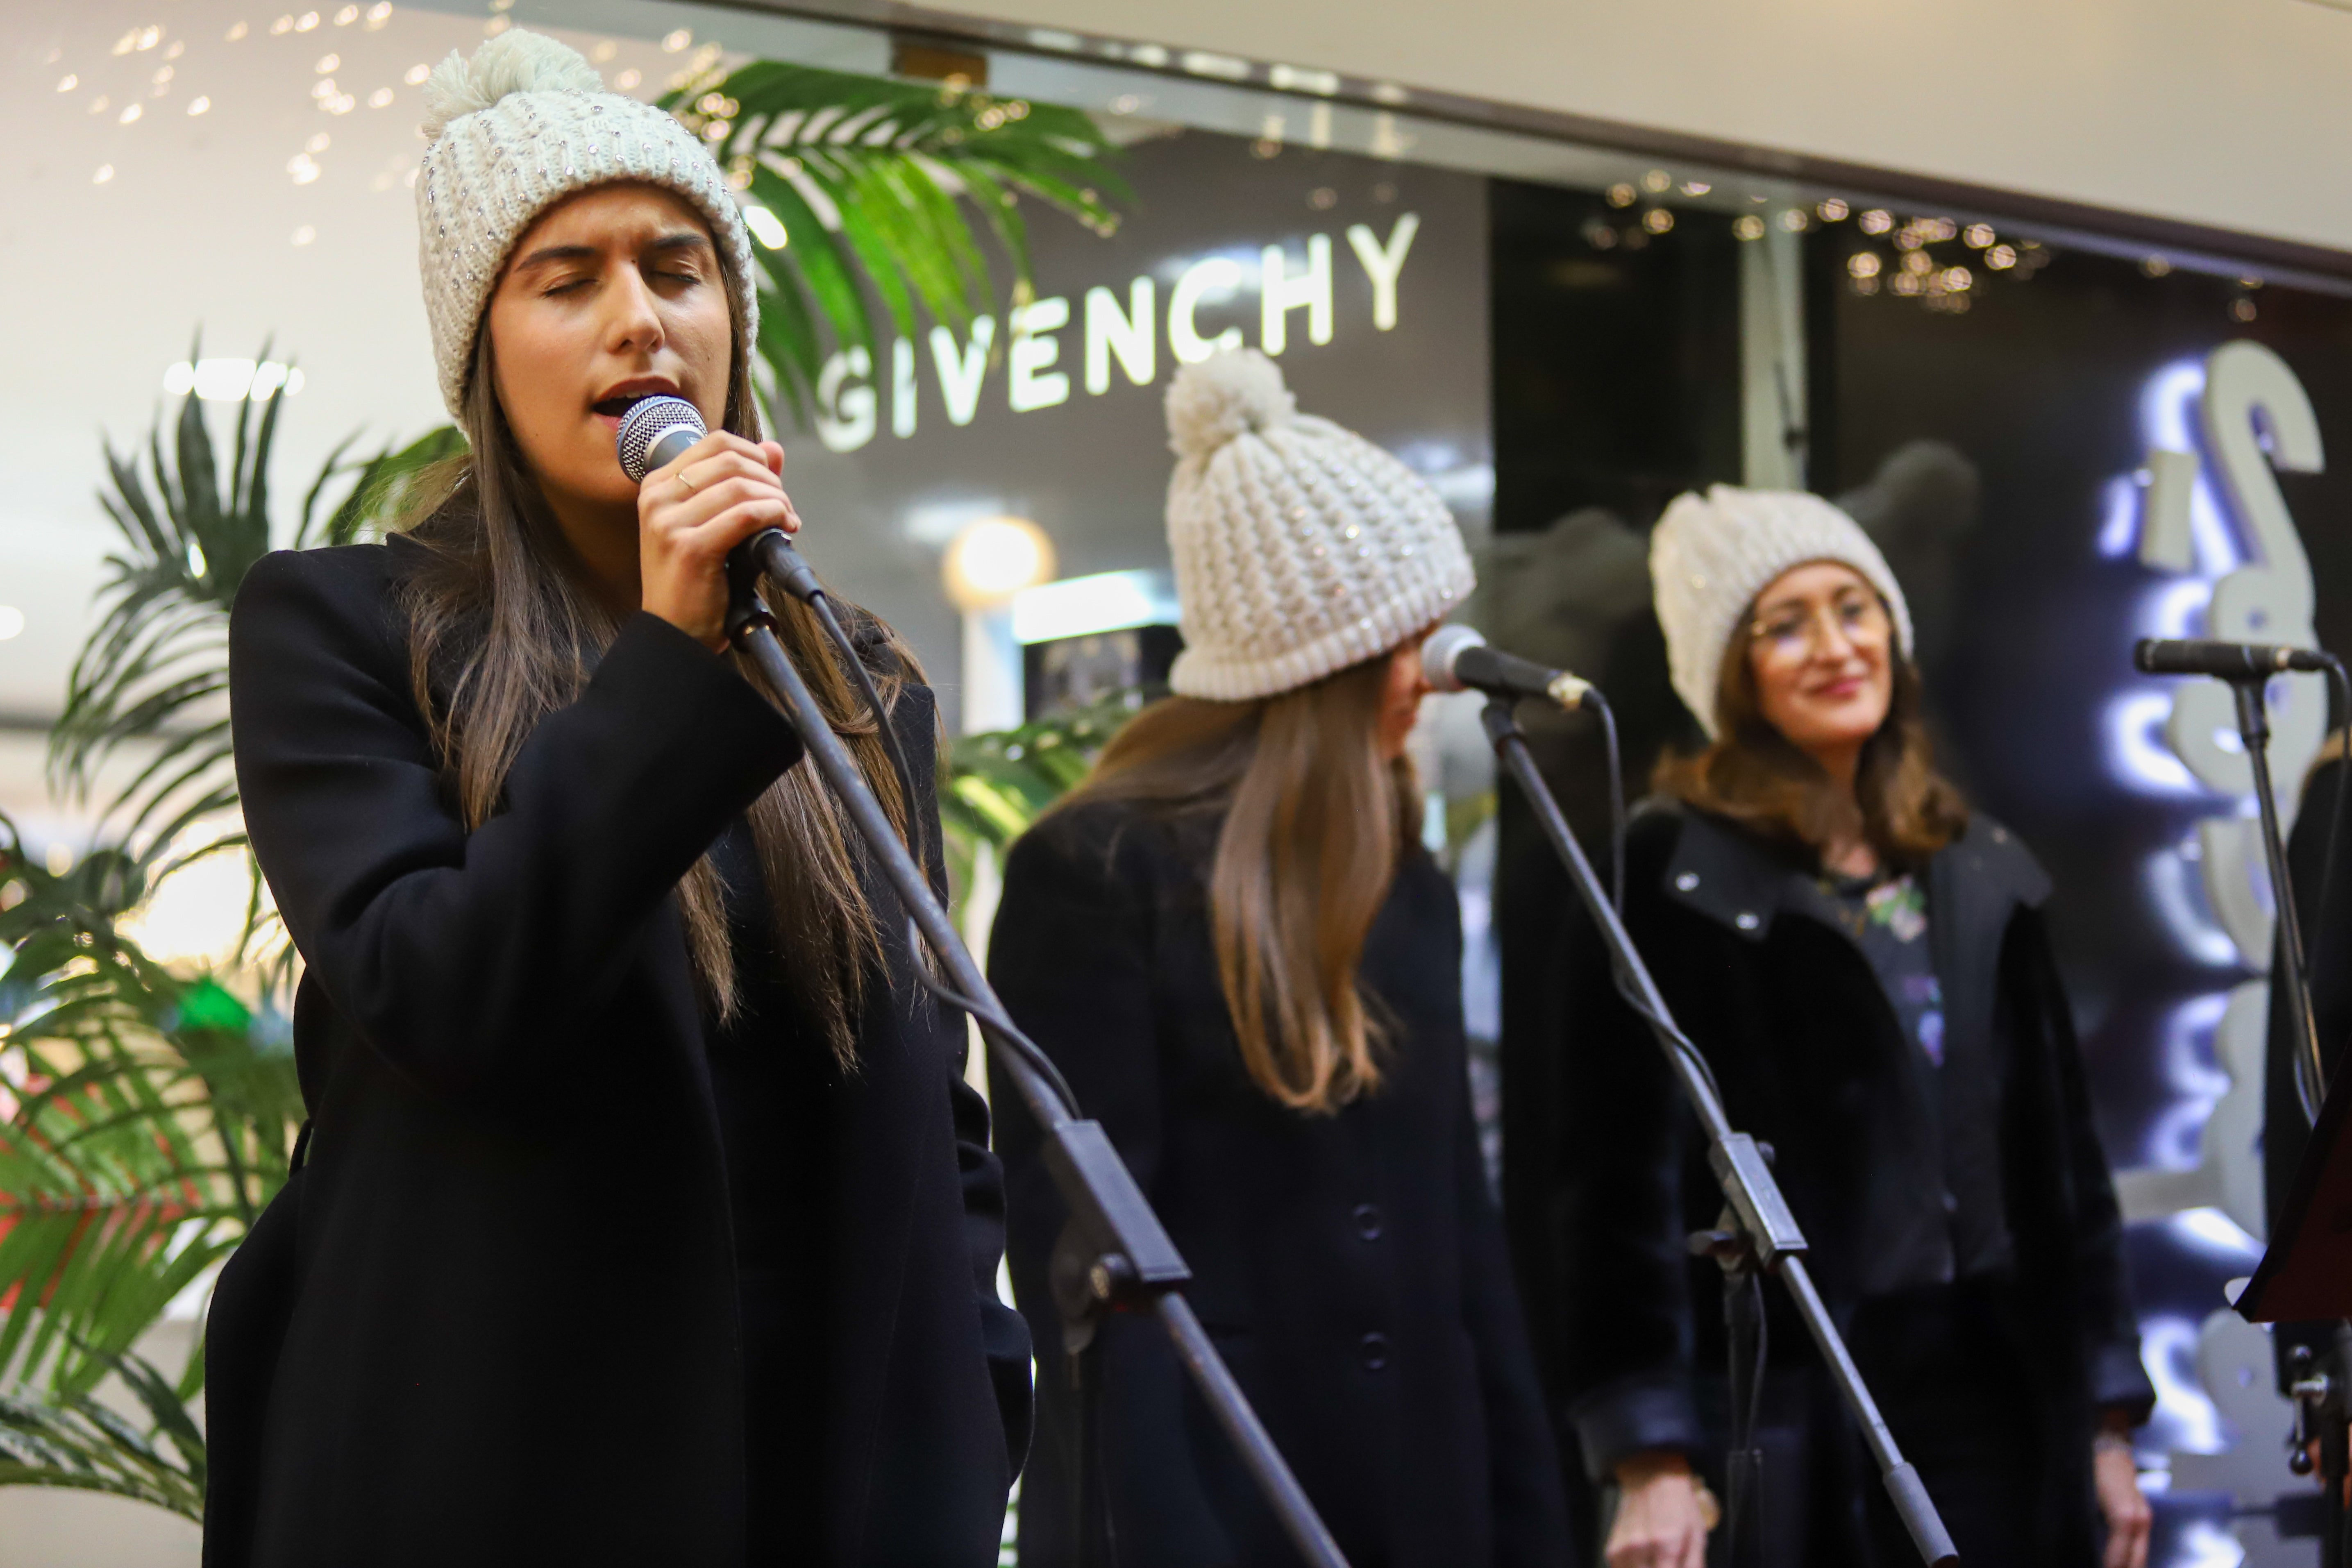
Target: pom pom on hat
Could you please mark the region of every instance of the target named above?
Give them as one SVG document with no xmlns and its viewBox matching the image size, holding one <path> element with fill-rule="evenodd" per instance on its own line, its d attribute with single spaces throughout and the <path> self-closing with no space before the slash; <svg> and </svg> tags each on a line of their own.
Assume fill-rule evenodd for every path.
<svg viewBox="0 0 2352 1568">
<path fill-rule="evenodd" d="M 1259 351 L 1246 349 L 1217 354 L 1179 371 L 1166 394 L 1165 407 L 1172 450 L 1184 458 L 1205 458 L 1234 437 L 1289 424 L 1297 414 L 1296 401 L 1273 362 Z"/>
<path fill-rule="evenodd" d="M 552 37 L 520 29 L 511 29 L 479 46 L 469 59 L 454 50 L 430 74 L 421 94 L 426 116 L 420 128 L 427 142 L 437 140 L 450 122 L 468 113 L 487 110 L 511 94 L 540 91 L 604 92 L 604 84 L 595 68 L 576 51 Z"/>
<path fill-rule="evenodd" d="M 449 412 L 461 421 L 477 340 L 488 300 L 512 247 L 545 210 L 577 192 L 620 181 L 656 185 L 682 197 L 701 214 L 726 264 L 737 337 L 748 356 L 758 337 L 757 269 L 740 205 L 707 145 L 667 111 L 604 89 L 596 68 L 564 43 L 522 29 L 509 29 L 464 58 L 453 52 L 429 77 L 425 89 L 426 150 L 420 163 L 416 192 L 423 292 L 441 389 Z"/>
<path fill-rule="evenodd" d="M 1390 454 L 1329 420 L 1298 413 L 1276 363 L 1254 350 L 1223 353 L 1179 371 L 1166 399 L 1172 448 L 1181 455 L 1169 488 L 1167 519 L 1186 645 L 1171 669 L 1170 687 L 1183 696 L 1237 702 L 1286 692 L 1387 652 L 1456 608 L 1475 583 L 1468 555 L 1450 510 L 1427 482 Z"/>
</svg>

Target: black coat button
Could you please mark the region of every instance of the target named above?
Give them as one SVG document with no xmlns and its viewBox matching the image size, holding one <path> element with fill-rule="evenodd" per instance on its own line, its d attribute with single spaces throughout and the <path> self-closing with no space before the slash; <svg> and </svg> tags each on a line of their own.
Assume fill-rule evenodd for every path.
<svg viewBox="0 0 2352 1568">
<path fill-rule="evenodd" d="M 1368 1203 L 1356 1205 L 1351 1214 L 1359 1236 L 1365 1241 L 1377 1241 L 1383 1233 L 1383 1218 L 1380 1206 Z"/>
<path fill-rule="evenodd" d="M 1384 1334 L 1377 1331 L 1364 1333 L 1359 1343 L 1360 1361 L 1366 1370 L 1375 1372 L 1383 1370 L 1389 1363 L 1389 1343 Z"/>
</svg>

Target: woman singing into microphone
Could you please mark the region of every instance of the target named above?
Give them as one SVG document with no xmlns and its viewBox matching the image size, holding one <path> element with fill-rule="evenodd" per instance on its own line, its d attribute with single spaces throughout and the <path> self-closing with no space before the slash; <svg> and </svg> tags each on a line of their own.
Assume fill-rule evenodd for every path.
<svg viewBox="0 0 2352 1568">
<path fill-rule="evenodd" d="M 1170 677 L 1177 694 L 1131 719 L 1078 791 L 1013 847 L 992 940 L 992 976 L 1011 1011 L 1056 1062 L 1118 1146 L 1192 1267 L 1192 1301 L 1350 1563 L 1396 1568 L 1564 1563 L 1568 1552 L 1557 1462 L 1467 1106 L 1455 893 L 1412 835 L 1415 797 L 1403 748 L 1423 694 L 1419 644 L 1472 586 L 1471 566 L 1444 503 L 1398 461 L 1328 421 L 1298 415 L 1271 361 L 1242 352 L 1181 371 L 1167 399 L 1178 463 L 1167 503 L 1187 644 Z M 1045 1168 L 1036 1125 L 1001 1093 L 1014 1289 L 1040 1345 L 1041 1435 L 1020 1510 L 1024 1568 L 1100 1561 L 1186 1568 L 1268 1568 L 1298 1561 L 1153 1319 L 1115 1316 L 1099 1328 L 1086 1394 L 1073 1395 L 1049 1277 L 1065 1213 Z"/>
<path fill-rule="evenodd" d="M 1718 488 L 1675 500 L 1655 529 L 1650 563 L 1675 684 L 1712 742 L 1660 768 L 1661 801 L 1635 819 L 1626 855 L 1625 921 L 1677 1021 L 1711 1066 L 1733 1125 L 1774 1149 L 1776 1176 L 1811 1246 L 1810 1268 L 1897 1438 L 1967 1562 L 2027 1568 L 2141 1568 L 2150 1523 L 2126 1434 L 2153 1406 L 2120 1261 L 2121 1221 L 2090 1116 L 2073 1025 L 2041 913 L 2050 883 L 2023 844 L 1962 800 L 1930 764 L 1906 601 L 1878 550 L 1849 517 L 1817 497 Z M 1569 1039 L 1568 1152 L 1556 1205 L 1568 1242 L 1570 1408 L 1591 1473 L 1621 1491 L 1606 1552 L 1612 1568 L 1700 1568 L 1712 1510 L 1701 1481 L 1727 1449 L 1723 1276 L 1684 1240 L 1715 1225 L 1724 1202 L 1661 1051 L 1612 990 L 1596 938 L 1570 975 L 1584 1006 Z M 1763 1390 L 1761 1557 L 1770 1568 L 1898 1568 L 1919 1561 L 1799 1320 L 1768 1282 L 1769 1378 Z"/>
<path fill-rule="evenodd" d="M 209 1328 L 212 1464 L 205 1557 L 218 1568 L 333 1564 L 990 1564 L 1028 1419 L 1026 1331 L 993 1296 L 1003 1201 L 981 1101 L 961 1084 L 963 1034 L 920 990 L 899 920 L 784 721 L 724 636 L 728 550 L 762 527 L 798 528 L 748 381 L 757 309 L 747 235 L 719 169 L 669 115 L 604 90 L 593 67 L 554 41 L 512 30 L 432 75 L 418 195 L 425 301 L 442 389 L 471 453 L 413 527 L 383 544 L 268 556 L 247 578 L 230 629 L 236 760 L 251 839 L 306 968 L 295 1011 L 296 1054 L 311 1121 L 299 1171 L 225 1273 Z M 931 695 L 887 626 L 851 617 L 916 775 L 907 799 L 843 665 L 797 607 L 782 607 L 786 645 L 909 842 L 933 845 Z M 661 393 L 694 403 L 713 433 L 637 487 L 615 460 L 614 425 L 634 399 Z"/>
</svg>

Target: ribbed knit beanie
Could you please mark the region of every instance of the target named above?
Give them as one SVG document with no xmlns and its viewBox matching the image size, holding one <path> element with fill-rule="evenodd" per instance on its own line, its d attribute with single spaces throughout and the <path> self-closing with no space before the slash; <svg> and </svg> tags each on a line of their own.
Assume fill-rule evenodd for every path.
<svg viewBox="0 0 2352 1568">
<path fill-rule="evenodd" d="M 1171 481 L 1166 513 L 1186 646 L 1171 668 L 1170 686 L 1181 695 L 1236 702 L 1286 692 L 1389 650 L 1456 607 L 1475 584 L 1469 557 L 1452 515 L 1434 489 L 1395 458 L 1331 421 L 1298 413 L 1276 364 L 1255 350 L 1223 353 L 1178 372 L 1166 396 L 1166 414 L 1178 464 Z"/>
<path fill-rule="evenodd" d="M 747 351 L 757 339 L 757 300 L 750 240 L 737 202 L 706 145 L 667 111 L 604 89 L 597 69 L 575 51 L 547 36 L 510 28 L 463 58 L 454 51 L 432 72 L 424 88 L 425 152 L 416 184 L 423 288 L 441 389 L 450 413 L 460 418 L 478 331 L 491 291 L 514 243 L 546 208 L 574 192 L 617 181 L 643 182 L 665 187 L 689 200 L 704 216 L 730 272 L 736 332 Z"/>
<path fill-rule="evenodd" d="M 1906 598 L 1880 551 L 1851 516 L 1816 495 L 1712 486 L 1705 496 L 1685 492 L 1670 504 L 1653 532 L 1650 563 L 1657 614 L 1665 635 L 1673 685 L 1712 739 L 1718 735 L 1716 703 L 1725 651 L 1760 593 L 1787 570 L 1815 561 L 1831 561 L 1851 566 L 1876 589 L 1888 606 L 1902 657 L 1912 655 L 1913 631 Z"/>
</svg>

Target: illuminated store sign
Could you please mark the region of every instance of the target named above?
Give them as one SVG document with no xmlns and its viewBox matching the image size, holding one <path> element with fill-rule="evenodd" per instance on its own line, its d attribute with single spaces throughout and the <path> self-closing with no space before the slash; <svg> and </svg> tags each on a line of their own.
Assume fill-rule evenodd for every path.
<svg viewBox="0 0 2352 1568">
<path fill-rule="evenodd" d="M 2203 363 L 2169 365 L 2151 379 L 2141 405 L 2149 453 L 2137 550 L 2141 563 L 2173 575 L 2147 596 L 2137 631 L 2315 647 L 2313 569 L 2276 483 L 2275 470 L 2315 474 L 2325 467 L 2318 424 L 2305 388 L 2275 353 L 2241 341 L 2216 349 Z M 2152 857 L 2147 881 L 2154 902 L 2188 956 L 2213 967 L 2268 971 L 2273 921 L 2251 779 L 2229 690 L 2221 681 L 2190 679 L 2124 692 L 2108 705 L 2110 765 L 2123 783 L 2147 794 L 2227 796 L 2226 808 L 2199 821 L 2192 839 Z M 2181 1005 L 2175 1032 L 2204 1034 L 2228 1078 L 2200 1065 L 2187 1048 L 2169 1053 L 2173 1083 L 2185 1095 L 2172 1120 L 2200 1135 L 2157 1140 L 2156 1164 L 2184 1175 L 2177 1198 L 2220 1205 L 2251 1236 L 2263 1231 L 2257 1146 L 2267 981 L 2255 979 Z M 2270 684 L 2271 763 L 2283 819 L 2292 822 L 2302 778 L 2322 742 L 2326 695 L 2318 679 L 2279 678 Z M 2108 528 L 2100 548 L 2118 555 L 2132 543 L 2127 528 Z"/>
<path fill-rule="evenodd" d="M 1245 258 L 1223 251 L 1173 263 L 1163 305 L 1160 277 L 1149 272 L 1132 279 L 1122 292 L 1099 284 L 1086 289 L 1075 311 L 1069 294 L 1040 299 L 1007 311 L 1003 384 L 1006 405 L 1013 413 L 1034 412 L 1068 404 L 1080 384 L 1087 395 L 1105 395 L 1116 383 L 1150 387 L 1160 377 L 1162 342 L 1171 363 L 1193 363 L 1250 341 L 1270 356 L 1281 356 L 1298 335 L 1318 347 L 1333 342 L 1336 327 L 1333 236 L 1314 232 L 1297 248 L 1270 242 Z M 930 328 L 923 353 L 911 338 L 887 343 L 887 388 L 877 385 L 873 357 L 864 347 L 838 351 L 827 360 L 817 381 L 817 434 L 827 449 L 843 454 L 862 448 L 878 435 L 887 401 L 890 434 L 904 439 L 919 429 L 919 377 L 929 374 L 952 426 L 968 426 L 978 412 L 997 350 L 998 320 L 986 314 L 974 319 L 961 341 L 946 324 Z M 1369 330 L 1386 332 L 1398 323 L 1398 283 L 1421 224 L 1418 213 L 1404 212 L 1383 237 L 1366 223 L 1350 224 L 1342 235 L 1370 289 Z M 1243 300 L 1250 291 L 1257 298 L 1255 312 Z"/>
</svg>

